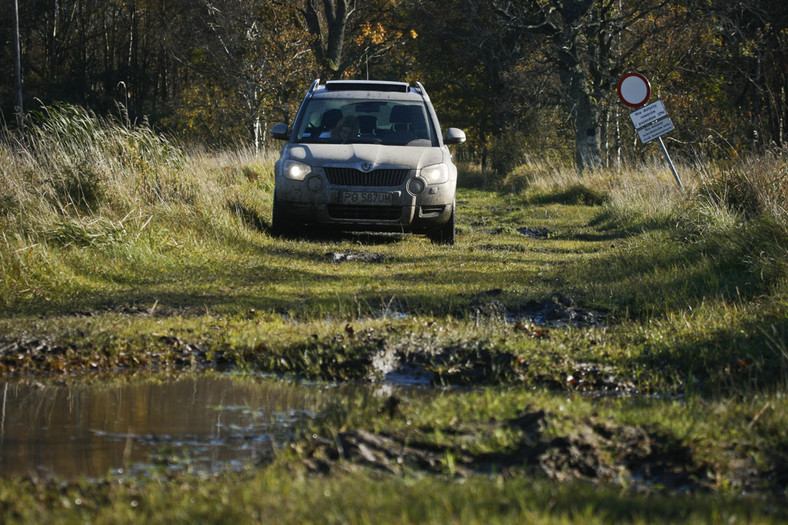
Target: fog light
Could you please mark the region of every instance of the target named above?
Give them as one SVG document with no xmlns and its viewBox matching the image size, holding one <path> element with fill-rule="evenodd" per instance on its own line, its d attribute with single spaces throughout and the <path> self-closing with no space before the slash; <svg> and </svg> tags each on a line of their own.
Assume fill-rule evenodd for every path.
<svg viewBox="0 0 788 525">
<path fill-rule="evenodd" d="M 323 182 L 322 184 L 322 180 L 319 176 L 315 176 L 308 179 L 307 185 L 310 190 L 314 192 L 318 191 L 322 188 Z"/>
<path fill-rule="evenodd" d="M 422 179 L 414 178 L 409 182 L 408 187 L 409 191 L 415 195 L 420 194 L 425 188 L 425 183 Z"/>
</svg>

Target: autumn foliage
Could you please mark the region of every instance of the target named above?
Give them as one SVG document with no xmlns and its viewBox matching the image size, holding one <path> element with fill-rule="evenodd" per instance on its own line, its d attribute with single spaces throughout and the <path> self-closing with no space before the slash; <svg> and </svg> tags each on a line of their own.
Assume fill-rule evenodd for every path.
<svg viewBox="0 0 788 525">
<path fill-rule="evenodd" d="M 781 0 L 700 0 L 621 2 L 609 0 L 526 0 L 519 2 L 455 0 L 416 2 L 337 0 L 331 1 L 223 0 L 182 4 L 173 0 L 122 0 L 117 2 L 65 0 L 56 2 L 21 3 L 20 16 L 25 107 L 31 110 L 57 102 L 68 102 L 102 114 L 118 114 L 132 122 L 147 121 L 190 142 L 216 146 L 244 144 L 265 147 L 269 127 L 277 122 L 291 122 L 306 87 L 313 78 L 366 78 L 420 80 L 427 86 L 444 124 L 465 128 L 470 140 L 456 154 L 498 172 L 510 171 L 530 155 L 548 155 L 586 167 L 609 166 L 655 154 L 654 146 L 640 144 L 614 89 L 619 78 L 628 71 L 640 71 L 650 79 L 654 98 L 663 100 L 677 129 L 669 137 L 674 154 L 692 158 L 700 152 L 717 156 L 784 145 L 788 123 L 788 8 Z M 15 111 L 12 77 L 0 77 L 1 111 L 9 126 Z M 14 40 L 9 5 L 0 6 L 0 35 L 6 44 Z M 3 46 L 0 61 L 4 71 L 12 71 L 13 53 L 11 44 Z"/>
</svg>

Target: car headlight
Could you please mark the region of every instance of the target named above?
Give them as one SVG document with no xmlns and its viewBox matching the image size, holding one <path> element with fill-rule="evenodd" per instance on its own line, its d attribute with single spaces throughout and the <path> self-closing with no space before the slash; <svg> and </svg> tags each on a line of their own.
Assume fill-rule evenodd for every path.
<svg viewBox="0 0 788 525">
<path fill-rule="evenodd" d="M 446 164 L 441 163 L 441 164 L 432 165 L 421 169 L 421 177 L 429 184 L 440 184 L 448 181 L 449 171 Z"/>
<path fill-rule="evenodd" d="M 303 180 L 311 171 L 311 166 L 294 160 L 287 160 L 283 166 L 283 174 L 286 178 L 294 180 Z"/>
</svg>

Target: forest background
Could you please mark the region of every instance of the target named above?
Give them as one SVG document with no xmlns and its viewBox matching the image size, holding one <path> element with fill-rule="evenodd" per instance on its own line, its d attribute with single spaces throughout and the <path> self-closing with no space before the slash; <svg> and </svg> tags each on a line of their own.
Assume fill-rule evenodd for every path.
<svg viewBox="0 0 788 525">
<path fill-rule="evenodd" d="M 668 138 L 673 155 L 718 156 L 785 144 L 788 112 L 788 5 L 782 0 L 518 0 L 300 0 L 296 1 L 256 0 L 18 0 L 24 107 L 31 119 L 43 107 L 59 101 L 80 105 L 98 114 L 113 114 L 130 124 L 148 121 L 153 127 L 188 143 L 220 148 L 248 145 L 265 148 L 271 124 L 291 121 L 307 87 L 313 79 L 362 78 L 422 81 L 430 94 L 444 125 L 465 128 L 470 140 L 456 152 L 461 160 L 480 162 L 485 171 L 504 173 L 535 155 L 584 167 L 614 167 L 623 161 L 644 159 L 656 152 L 653 145 L 641 145 L 616 94 L 617 81 L 628 71 L 639 71 L 651 80 L 653 100 L 662 99 L 677 129 Z M 0 109 L 5 126 L 14 127 L 18 108 L 14 77 L 14 3 L 5 1 L 0 9 Z"/>
</svg>

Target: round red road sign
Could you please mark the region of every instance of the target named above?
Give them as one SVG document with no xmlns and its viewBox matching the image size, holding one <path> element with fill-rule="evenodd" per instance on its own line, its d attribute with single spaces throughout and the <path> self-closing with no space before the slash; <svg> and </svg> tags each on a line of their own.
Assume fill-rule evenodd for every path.
<svg viewBox="0 0 788 525">
<path fill-rule="evenodd" d="M 651 89 L 649 81 L 640 73 L 633 72 L 627 74 L 622 77 L 618 84 L 618 95 L 622 102 L 629 107 L 636 108 L 641 106 L 647 102 L 650 96 Z"/>
</svg>

